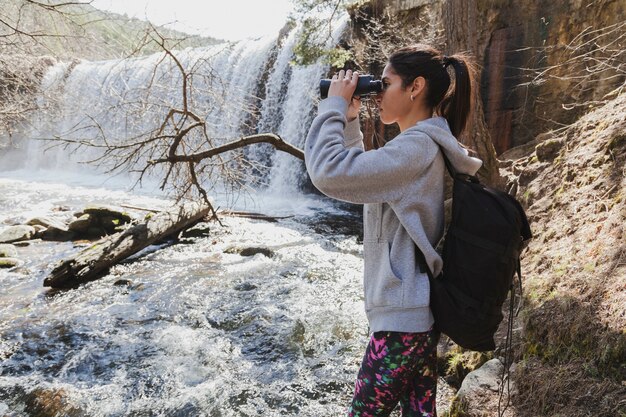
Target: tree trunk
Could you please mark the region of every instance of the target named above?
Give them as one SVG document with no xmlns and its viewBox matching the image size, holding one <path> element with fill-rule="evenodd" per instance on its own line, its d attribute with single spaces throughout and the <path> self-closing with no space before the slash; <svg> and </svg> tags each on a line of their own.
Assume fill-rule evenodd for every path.
<svg viewBox="0 0 626 417">
<path fill-rule="evenodd" d="M 42 285 L 55 288 L 73 287 L 79 284 L 99 278 L 109 268 L 114 265 L 144 248 L 166 237 L 192 226 L 207 216 L 210 210 L 208 206 L 195 203 L 190 203 L 180 206 L 175 210 L 158 213 L 149 218 L 145 223 L 134 226 L 122 232 L 104 238 L 70 258 L 62 261 L 56 265 Z"/>
<path fill-rule="evenodd" d="M 484 49 L 480 44 L 477 29 L 480 18 L 476 0 L 447 0 L 443 6 L 443 21 L 446 40 L 446 54 L 450 55 L 459 52 L 470 52 L 475 58 L 477 64 L 481 64 L 484 57 Z M 496 154 L 485 120 L 482 102 L 476 82 L 474 92 L 474 113 L 468 124 L 466 131 L 458 140 L 477 152 L 479 158 L 483 160 L 483 166 L 478 174 L 483 182 L 492 186 L 497 186 L 501 183 Z M 480 74 L 476 74 L 476 80 L 480 80 Z"/>
</svg>

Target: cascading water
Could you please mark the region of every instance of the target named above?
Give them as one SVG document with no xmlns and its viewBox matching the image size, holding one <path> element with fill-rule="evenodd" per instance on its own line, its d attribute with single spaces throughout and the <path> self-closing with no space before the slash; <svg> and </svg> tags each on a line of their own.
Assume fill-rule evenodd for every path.
<svg viewBox="0 0 626 417">
<path fill-rule="evenodd" d="M 209 223 L 210 232 L 179 245 L 150 247 L 132 261 L 115 266 L 101 279 L 71 290 L 47 291 L 41 283 L 55 261 L 79 250 L 70 243 L 41 242 L 17 248 L 21 266 L 0 272 L 0 415 L 13 417 L 57 415 L 78 416 L 332 416 L 344 414 L 367 335 L 361 300 L 361 247 L 357 241 L 359 217 L 318 197 L 297 196 L 305 175 L 301 161 L 259 146 L 246 155 L 273 167 L 266 181 L 272 194 L 257 199 L 268 213 L 291 215 L 277 223 L 224 217 L 224 227 Z M 194 79 L 195 94 L 189 98 L 195 112 L 205 115 L 210 135 L 226 140 L 250 132 L 250 120 L 257 131 L 276 132 L 287 141 L 301 148 L 313 113 L 318 82 L 325 68 L 322 64 L 297 69 L 289 66 L 297 36 L 297 28 L 276 45 L 276 39 L 264 39 L 178 52 L 182 64 L 205 76 Z M 44 78 L 41 109 L 25 136 L 85 138 L 102 135 L 112 140 L 134 137 L 161 123 L 168 108 L 180 106 L 181 79 L 173 62 L 154 68 L 165 56 L 157 54 L 142 58 L 57 65 Z M 160 196 L 131 193 L 108 182 L 102 187 L 100 173 L 88 178 L 84 167 L 72 167 L 73 161 L 90 159 L 98 154 L 69 155 L 62 149 L 43 154 L 41 141 L 26 142 L 22 149 L 0 157 L 0 233 L 6 224 L 23 223 L 35 215 L 47 214 L 64 221 L 91 202 L 162 209 L 170 203 Z M 240 248 L 263 247 L 267 252 L 249 257 L 240 255 Z M 70 185 L 60 183 L 62 173 L 72 172 Z"/>
</svg>

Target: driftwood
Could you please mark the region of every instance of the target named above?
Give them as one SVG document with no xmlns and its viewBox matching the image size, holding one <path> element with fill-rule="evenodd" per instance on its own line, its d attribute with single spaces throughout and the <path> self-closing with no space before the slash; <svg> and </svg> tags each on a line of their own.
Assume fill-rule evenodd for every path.
<svg viewBox="0 0 626 417">
<path fill-rule="evenodd" d="M 103 238 L 71 258 L 61 261 L 44 281 L 44 286 L 56 288 L 72 287 L 98 278 L 112 266 L 148 246 L 168 236 L 172 235 L 192 226 L 202 220 L 209 212 L 210 208 L 206 205 L 202 205 L 195 203 L 187 203 L 174 210 L 155 214 L 144 223 L 136 225 L 122 232 Z"/>
</svg>

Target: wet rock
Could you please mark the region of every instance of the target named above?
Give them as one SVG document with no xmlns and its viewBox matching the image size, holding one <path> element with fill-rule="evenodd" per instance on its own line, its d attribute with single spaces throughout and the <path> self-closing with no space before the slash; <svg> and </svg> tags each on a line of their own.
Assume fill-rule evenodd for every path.
<svg viewBox="0 0 626 417">
<path fill-rule="evenodd" d="M 257 289 L 257 286 L 253 284 L 249 283 L 242 283 L 235 286 L 235 290 L 242 291 L 249 291 Z"/>
<path fill-rule="evenodd" d="M 57 416 L 76 417 L 83 415 L 80 409 L 70 403 L 66 392 L 62 389 L 49 389 L 37 388 L 29 393 L 25 399 L 26 411 L 30 417 L 34 417 Z"/>
<path fill-rule="evenodd" d="M 40 225 L 47 229 L 53 228 L 59 230 L 63 231 L 67 231 L 68 229 L 67 225 L 60 220 L 49 217 L 36 217 L 29 220 L 26 224 L 32 226 Z"/>
<path fill-rule="evenodd" d="M 17 251 L 15 246 L 11 244 L 0 244 L 0 258 L 13 258 L 17 256 Z"/>
<path fill-rule="evenodd" d="M 36 232 L 35 233 L 34 237 L 37 238 L 41 238 L 42 234 L 47 230 L 47 228 L 41 225 L 33 225 L 33 228 L 34 226 Z"/>
<path fill-rule="evenodd" d="M 31 226 L 25 225 L 19 225 L 15 226 L 10 226 L 6 228 L 0 232 L 0 243 L 9 243 L 26 240 L 33 238 L 36 232 L 35 228 Z"/>
<path fill-rule="evenodd" d="M 83 210 L 82 214 L 89 214 L 94 216 L 98 218 L 110 218 L 119 220 L 120 224 L 128 223 L 131 221 L 131 217 L 126 213 L 108 206 L 88 206 Z"/>
<path fill-rule="evenodd" d="M 63 242 L 64 241 L 68 241 L 72 240 L 75 236 L 74 232 L 67 230 L 62 230 L 55 227 L 50 227 L 41 233 L 41 237 L 43 240 Z"/>
<path fill-rule="evenodd" d="M 88 214 L 84 214 L 69 223 L 68 228 L 70 230 L 77 233 L 83 233 L 87 232 L 93 221 L 92 215 Z"/>
<path fill-rule="evenodd" d="M 267 248 L 257 247 L 248 247 L 250 248 L 245 248 L 243 249 L 239 252 L 241 256 L 253 256 L 259 253 L 263 254 L 265 256 L 270 258 L 274 256 L 274 252 Z"/>
<path fill-rule="evenodd" d="M 26 247 L 31 245 L 32 244 L 36 243 L 40 243 L 42 240 L 38 238 L 36 239 L 34 239 L 23 241 L 14 242 L 13 245 L 17 247 Z"/>
<path fill-rule="evenodd" d="M 209 235 L 210 235 L 210 227 L 208 226 L 196 226 L 194 227 L 186 230 L 182 232 L 181 237 L 184 238 L 194 238 L 205 237 Z"/>
<path fill-rule="evenodd" d="M 111 216 L 104 216 L 99 219 L 99 223 L 102 228 L 108 233 L 115 233 L 116 229 L 116 228 L 128 222 L 122 222 L 122 220 L 118 218 Z"/>
<path fill-rule="evenodd" d="M 0 260 L 0 269 L 5 269 L 12 268 L 18 266 L 23 262 L 19 260 L 20 259 L 9 257 L 1 257 Z"/>
<path fill-rule="evenodd" d="M 131 280 L 125 279 L 117 279 L 119 280 L 115 281 L 113 285 L 118 286 L 125 286 L 129 287 L 133 284 Z"/>
</svg>

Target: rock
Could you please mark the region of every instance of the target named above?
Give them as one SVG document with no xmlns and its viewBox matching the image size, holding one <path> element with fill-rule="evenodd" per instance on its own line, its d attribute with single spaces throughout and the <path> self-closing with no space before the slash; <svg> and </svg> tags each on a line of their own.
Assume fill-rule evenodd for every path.
<svg viewBox="0 0 626 417">
<path fill-rule="evenodd" d="M 82 411 L 72 404 L 70 402 L 66 393 L 63 389 L 52 389 L 36 388 L 27 395 L 25 399 L 26 411 L 30 416 L 58 416 L 75 417 L 83 415 Z"/>
<path fill-rule="evenodd" d="M 37 238 L 38 239 L 33 239 L 24 241 L 14 242 L 13 245 L 17 247 L 25 247 L 29 246 L 34 243 L 38 243 L 42 241 L 41 239 Z"/>
<path fill-rule="evenodd" d="M 64 230 L 58 229 L 54 227 L 50 227 L 41 233 L 41 237 L 43 240 L 60 242 L 72 240 L 75 236 L 74 232 L 68 230 Z"/>
<path fill-rule="evenodd" d="M 123 212 L 108 206 L 89 206 L 84 209 L 82 213 L 86 214 L 90 214 L 99 218 L 103 218 L 110 217 L 108 218 L 118 219 L 122 223 L 128 223 L 131 221 L 131 217 L 127 214 Z"/>
<path fill-rule="evenodd" d="M 0 269 L 12 268 L 17 266 L 21 264 L 22 261 L 18 259 L 11 257 L 1 257 L 0 260 Z"/>
<path fill-rule="evenodd" d="M 457 397 L 462 399 L 474 395 L 477 391 L 482 391 L 486 389 L 497 393 L 500 385 L 500 380 L 503 369 L 503 363 L 498 359 L 493 359 L 488 361 L 478 369 L 469 373 L 463 380 L 461 387 L 457 393 Z"/>
<path fill-rule="evenodd" d="M 117 279 L 119 280 L 115 281 L 113 285 L 118 286 L 128 286 L 128 287 L 132 285 L 132 281 L 127 279 Z"/>
<path fill-rule="evenodd" d="M 257 254 L 258 253 L 260 253 L 270 258 L 274 256 L 274 254 L 270 249 L 258 247 L 248 247 L 250 248 L 245 248 L 240 251 L 240 255 L 243 256 L 253 256 Z"/>
<path fill-rule="evenodd" d="M 47 228 L 41 225 L 33 225 L 33 228 L 34 226 L 36 232 L 35 233 L 34 238 L 41 238 L 43 233 L 44 232 L 48 229 Z"/>
<path fill-rule="evenodd" d="M 120 219 L 112 216 L 104 216 L 99 219 L 99 223 L 102 228 L 108 233 L 111 234 L 115 232 L 115 229 L 123 223 Z"/>
<path fill-rule="evenodd" d="M 543 162 L 548 161 L 554 159 L 559 152 L 562 147 L 563 147 L 564 143 L 563 139 L 549 139 L 535 146 L 535 151 L 538 160 Z"/>
<path fill-rule="evenodd" d="M 67 225 L 60 220 L 49 217 L 36 217 L 29 220 L 26 224 L 32 226 L 40 225 L 47 229 L 52 228 L 63 231 L 67 231 L 68 229 Z"/>
<path fill-rule="evenodd" d="M 33 238 L 36 232 L 35 228 L 31 226 L 25 225 L 19 225 L 15 226 L 10 226 L 4 229 L 0 234 L 0 243 L 9 243 L 26 240 Z"/>
<path fill-rule="evenodd" d="M 206 226 L 195 226 L 182 232 L 181 237 L 184 238 L 196 238 L 205 237 L 210 235 L 210 227 L 205 225 Z"/>
<path fill-rule="evenodd" d="M 88 214 L 82 214 L 81 216 L 69 223 L 68 228 L 70 230 L 77 233 L 83 233 L 87 232 L 93 221 L 92 215 Z"/>
<path fill-rule="evenodd" d="M 15 246 L 11 244 L 0 244 L 0 258 L 13 258 L 17 256 L 17 251 Z"/>
</svg>

